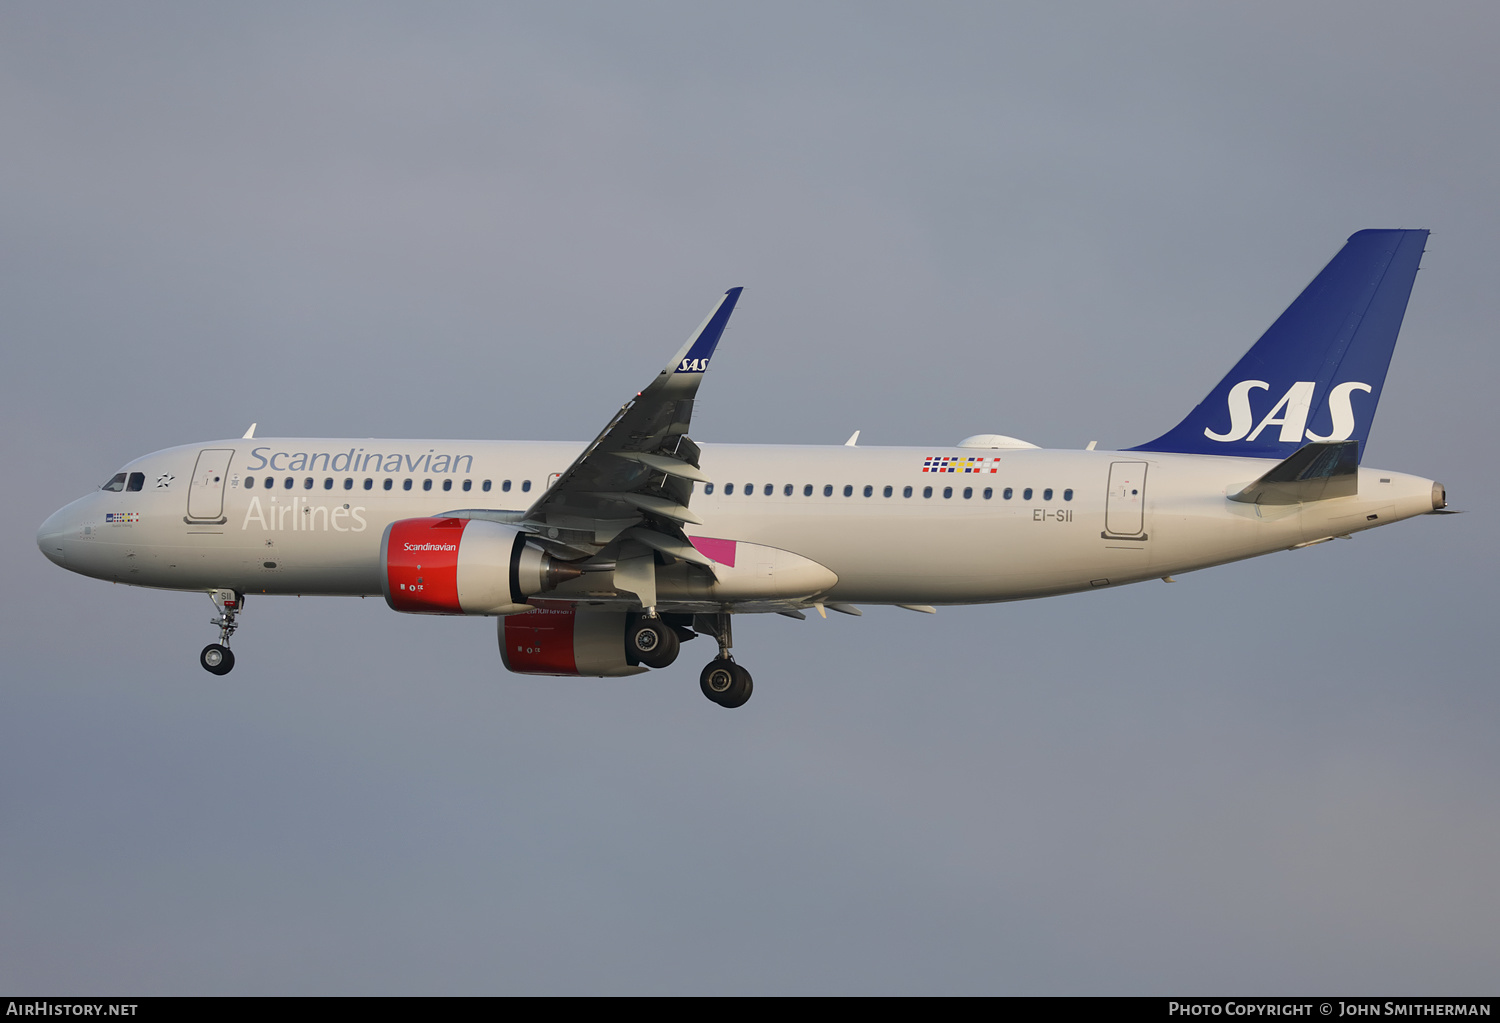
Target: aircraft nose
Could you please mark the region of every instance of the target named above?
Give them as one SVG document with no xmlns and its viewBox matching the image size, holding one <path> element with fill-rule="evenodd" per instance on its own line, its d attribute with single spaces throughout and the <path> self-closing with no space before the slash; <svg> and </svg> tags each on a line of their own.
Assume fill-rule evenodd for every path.
<svg viewBox="0 0 1500 1023">
<path fill-rule="evenodd" d="M 68 513 L 68 509 L 64 508 L 55 512 L 44 521 L 37 533 L 37 544 L 42 553 L 57 565 L 65 562 L 64 541 L 71 531 L 71 517 Z"/>
</svg>

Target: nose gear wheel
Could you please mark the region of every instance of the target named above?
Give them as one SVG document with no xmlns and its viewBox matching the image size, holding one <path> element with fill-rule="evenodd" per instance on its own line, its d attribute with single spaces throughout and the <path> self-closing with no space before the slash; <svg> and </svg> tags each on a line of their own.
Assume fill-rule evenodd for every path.
<svg viewBox="0 0 1500 1023">
<path fill-rule="evenodd" d="M 228 648 L 219 644 L 209 644 L 200 652 L 200 664 L 206 670 L 214 674 L 222 676 L 232 670 L 235 661 L 233 652 Z"/>
<path fill-rule="evenodd" d="M 221 676 L 229 673 L 234 666 L 235 658 L 229 647 L 230 638 L 238 627 L 237 617 L 243 608 L 244 596 L 234 591 L 226 589 L 217 589 L 209 592 L 218 613 L 209 623 L 219 627 L 219 641 L 205 647 L 200 653 L 200 665 L 209 672 Z"/>
</svg>

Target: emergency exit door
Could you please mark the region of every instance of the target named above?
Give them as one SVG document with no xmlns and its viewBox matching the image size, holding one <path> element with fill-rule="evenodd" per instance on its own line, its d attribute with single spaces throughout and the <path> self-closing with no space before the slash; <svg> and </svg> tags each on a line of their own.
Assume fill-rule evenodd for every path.
<svg viewBox="0 0 1500 1023">
<path fill-rule="evenodd" d="M 188 490 L 187 518 L 197 521 L 217 521 L 222 519 L 224 484 L 233 449 L 206 449 L 200 452 Z"/>
<path fill-rule="evenodd" d="M 1144 515 L 1147 463 L 1143 461 L 1119 461 L 1111 463 L 1106 508 L 1105 530 L 1109 536 L 1144 538 Z"/>
</svg>

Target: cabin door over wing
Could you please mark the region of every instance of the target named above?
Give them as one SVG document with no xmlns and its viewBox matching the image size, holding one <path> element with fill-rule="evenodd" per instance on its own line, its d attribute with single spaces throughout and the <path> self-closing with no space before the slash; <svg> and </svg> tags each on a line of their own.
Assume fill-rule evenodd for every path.
<svg viewBox="0 0 1500 1023">
<path fill-rule="evenodd" d="M 233 449 L 206 449 L 200 452 L 188 490 L 188 502 L 187 517 L 194 520 L 211 521 L 222 518 L 224 484 Z"/>
<path fill-rule="evenodd" d="M 1118 461 L 1111 463 L 1106 508 L 1105 530 L 1109 535 L 1122 537 L 1137 537 L 1144 532 L 1144 510 L 1147 463 L 1143 461 Z"/>
</svg>

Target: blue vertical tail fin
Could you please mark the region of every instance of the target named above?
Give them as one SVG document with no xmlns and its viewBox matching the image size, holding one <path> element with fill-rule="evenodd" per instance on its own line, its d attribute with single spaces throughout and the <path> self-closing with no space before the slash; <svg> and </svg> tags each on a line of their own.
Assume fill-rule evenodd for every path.
<svg viewBox="0 0 1500 1023">
<path fill-rule="evenodd" d="M 1213 454 L 1284 459 L 1308 442 L 1357 440 L 1362 454 L 1428 234 L 1427 230 L 1363 230 L 1350 237 L 1342 249 L 1200 404 L 1173 429 L 1154 440 L 1129 450 Z"/>
</svg>

